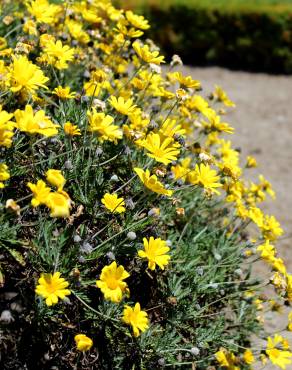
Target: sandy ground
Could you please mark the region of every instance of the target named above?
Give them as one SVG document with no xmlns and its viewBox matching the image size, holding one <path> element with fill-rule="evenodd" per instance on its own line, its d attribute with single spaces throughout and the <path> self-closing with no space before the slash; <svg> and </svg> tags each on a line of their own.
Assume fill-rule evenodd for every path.
<svg viewBox="0 0 292 370">
<path fill-rule="evenodd" d="M 215 84 L 219 84 L 236 104 L 236 108 L 227 115 L 226 120 L 237 130 L 231 139 L 235 147 L 241 148 L 243 156 L 252 155 L 257 159 L 259 167 L 246 173 L 245 177 L 255 179 L 260 172 L 271 182 L 277 195 L 276 201 L 268 201 L 263 207 L 266 213 L 276 215 L 286 233 L 277 244 L 280 256 L 285 260 L 288 271 L 292 273 L 292 136 L 292 76 L 277 76 L 262 74 L 254 74 L 243 72 L 231 71 L 220 68 L 199 68 L 183 67 L 184 74 L 191 75 L 202 82 L 204 92 L 207 94 L 213 90 Z M 285 315 L 271 314 L 266 318 L 268 332 L 272 334 L 283 330 L 287 323 L 287 310 Z M 283 336 L 288 337 L 292 347 L 292 334 L 284 331 Z M 261 266 L 256 272 L 266 274 L 266 266 Z M 264 370 L 273 370 L 275 366 L 266 366 Z M 292 369 L 292 365 L 288 365 L 287 369 Z"/>
</svg>

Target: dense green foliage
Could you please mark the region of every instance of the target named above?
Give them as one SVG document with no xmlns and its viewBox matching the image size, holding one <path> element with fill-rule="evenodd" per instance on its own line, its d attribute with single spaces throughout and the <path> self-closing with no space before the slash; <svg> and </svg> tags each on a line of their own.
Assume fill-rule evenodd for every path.
<svg viewBox="0 0 292 370">
<path fill-rule="evenodd" d="M 153 25 L 150 31 L 151 36 L 161 46 L 170 57 L 174 53 L 178 53 L 189 64 L 198 65 L 215 64 L 237 69 L 242 69 L 280 73 L 292 73 L 292 2 L 271 2 L 211 1 L 187 1 L 151 2 L 149 7 L 144 1 L 140 8 L 151 20 Z"/>
</svg>

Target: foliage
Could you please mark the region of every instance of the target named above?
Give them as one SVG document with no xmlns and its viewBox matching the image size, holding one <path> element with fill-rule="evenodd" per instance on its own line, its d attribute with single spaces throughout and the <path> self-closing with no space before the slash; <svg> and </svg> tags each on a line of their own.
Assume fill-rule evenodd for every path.
<svg viewBox="0 0 292 370">
<path fill-rule="evenodd" d="M 292 2 L 270 2 L 264 1 L 260 2 L 234 1 L 196 1 L 171 1 L 167 3 L 163 2 L 144 2 L 139 5 L 135 2 L 134 7 L 139 9 L 150 19 L 153 26 L 149 32 L 149 36 L 155 40 L 170 57 L 173 53 L 177 53 L 188 63 L 194 65 L 220 65 L 234 69 L 240 69 L 273 73 L 292 73 Z"/>
<path fill-rule="evenodd" d="M 200 82 L 175 70 L 182 62 L 176 55 L 168 67 L 160 68 L 165 59 L 151 40 L 137 41 L 150 26 L 144 18 L 116 8 L 108 1 L 59 2 L 6 0 L 1 19 L 0 83 L 1 87 L 0 136 L 1 155 L 0 170 L 1 202 L 0 206 L 1 288 L 1 359 L 4 369 L 71 369 L 154 369 L 162 367 L 207 369 L 210 365 L 233 369 L 250 369 L 255 357 L 286 368 L 292 355 L 284 338 L 278 335 L 265 341 L 261 348 L 252 348 L 251 333 L 267 338 L 263 325 L 263 311 L 275 310 L 292 300 L 292 280 L 272 243 L 284 232 L 276 219 L 263 213 L 258 205 L 274 193 L 268 181 L 261 176 L 257 183 L 244 181 L 243 172 L 256 165 L 255 159 L 249 156 L 241 169 L 239 153 L 223 135 L 233 134 L 233 128 L 224 120 L 225 109 L 236 106 L 218 85 L 211 94 L 202 94 Z M 262 288 L 270 282 L 252 276 L 252 267 L 260 256 L 274 272 L 271 281 L 275 294 L 266 298 Z M 258 231 L 249 234 L 247 228 L 252 222 Z"/>
</svg>

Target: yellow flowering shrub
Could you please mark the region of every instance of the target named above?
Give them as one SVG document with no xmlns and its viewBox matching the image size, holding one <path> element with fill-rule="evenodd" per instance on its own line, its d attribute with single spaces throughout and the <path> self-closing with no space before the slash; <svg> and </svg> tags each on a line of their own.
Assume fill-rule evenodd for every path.
<svg viewBox="0 0 292 370">
<path fill-rule="evenodd" d="M 109 0 L 50 2 L 46 0 L 5 0 L 0 23 L 0 108 L 0 283 L 3 293 L 1 320 L 5 322 L 0 348 L 4 368 L 153 369 L 162 367 L 206 369 L 213 366 L 229 369 L 250 369 L 255 360 L 270 362 L 284 370 L 292 363 L 289 345 L 280 334 L 268 338 L 262 348 L 252 348 L 251 333 L 264 337 L 263 311 L 269 309 L 280 311 L 281 305 L 292 302 L 292 279 L 274 245 L 284 231 L 274 216 L 265 214 L 258 205 L 275 194 L 270 183 L 262 176 L 255 182 L 246 181 L 243 176 L 247 169 L 257 166 L 256 159 L 251 157 L 243 160 L 226 137 L 235 131 L 223 116 L 223 108 L 232 109 L 236 106 L 219 85 L 212 93 L 203 91 L 199 81 L 175 69 L 182 62 L 176 55 L 168 65 L 153 41 L 146 39 L 144 33 L 150 26 L 144 17 L 115 7 Z M 256 258 L 261 258 L 272 271 L 270 282 L 276 292 L 272 300 L 264 297 L 260 279 L 249 273 Z M 248 235 L 247 225 L 255 223 L 257 232 Z M 291 314 L 287 326 L 291 331 Z"/>
</svg>

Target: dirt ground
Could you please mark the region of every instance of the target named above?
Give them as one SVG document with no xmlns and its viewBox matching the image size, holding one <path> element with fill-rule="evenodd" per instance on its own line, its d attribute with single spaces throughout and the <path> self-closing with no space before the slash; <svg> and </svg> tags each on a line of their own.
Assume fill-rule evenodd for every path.
<svg viewBox="0 0 292 370">
<path fill-rule="evenodd" d="M 245 177 L 253 179 L 259 174 L 263 174 L 272 184 L 277 196 L 276 201 L 268 201 L 263 207 L 266 213 L 276 215 L 286 233 L 277 244 L 280 256 L 285 260 L 288 271 L 292 273 L 292 135 L 292 76 L 277 76 L 262 74 L 253 74 L 245 72 L 231 71 L 216 67 L 208 68 L 193 68 L 184 66 L 183 73 L 201 81 L 205 93 L 207 94 L 213 90 L 215 84 L 219 84 L 236 104 L 236 108 L 231 110 L 226 119 L 236 130 L 231 139 L 235 147 L 240 148 L 244 157 L 252 154 L 258 162 L 259 167 L 246 173 Z M 272 334 L 284 329 L 287 323 L 287 310 L 285 315 L 271 314 L 266 319 L 268 332 Z M 256 272 L 266 274 L 266 266 L 261 266 Z M 292 346 L 292 334 L 284 331 L 283 336 L 288 337 Z M 276 369 L 272 366 L 265 366 L 265 370 Z"/>
</svg>

